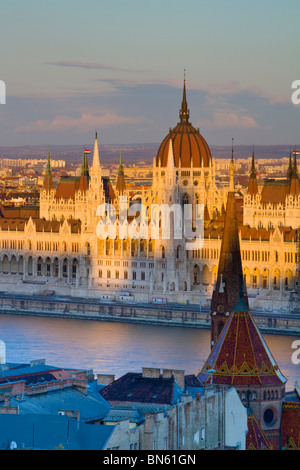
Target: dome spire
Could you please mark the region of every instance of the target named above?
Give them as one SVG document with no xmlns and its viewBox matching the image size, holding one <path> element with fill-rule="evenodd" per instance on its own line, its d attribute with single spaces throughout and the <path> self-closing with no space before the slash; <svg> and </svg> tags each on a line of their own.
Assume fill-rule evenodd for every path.
<svg viewBox="0 0 300 470">
<path fill-rule="evenodd" d="M 186 70 L 184 68 L 184 78 L 183 97 L 180 112 L 179 111 L 180 122 L 183 123 L 188 122 L 189 116 L 189 111 L 187 103 L 186 94 L 186 78 L 185 74 Z"/>
</svg>

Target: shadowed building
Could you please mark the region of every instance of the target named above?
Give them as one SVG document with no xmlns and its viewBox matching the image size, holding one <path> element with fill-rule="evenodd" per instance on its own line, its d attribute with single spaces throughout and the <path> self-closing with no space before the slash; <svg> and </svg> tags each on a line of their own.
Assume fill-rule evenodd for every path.
<svg viewBox="0 0 300 470">
<path fill-rule="evenodd" d="M 229 314 L 235 306 L 240 296 L 240 286 L 244 286 L 243 279 L 243 273 L 240 249 L 235 192 L 229 192 L 228 196 L 225 221 L 220 254 L 217 279 L 212 296 L 210 313 L 211 317 L 211 345 L 214 345 L 227 320 Z M 248 300 L 246 289 L 243 289 L 242 296 L 247 306 Z"/>
</svg>

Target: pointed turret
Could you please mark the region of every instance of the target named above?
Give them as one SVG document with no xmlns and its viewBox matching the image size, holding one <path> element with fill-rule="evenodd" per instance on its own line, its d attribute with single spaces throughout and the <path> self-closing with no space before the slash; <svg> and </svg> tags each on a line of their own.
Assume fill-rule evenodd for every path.
<svg viewBox="0 0 300 470">
<path fill-rule="evenodd" d="M 250 176 L 249 180 L 248 189 L 247 193 L 251 195 L 252 196 L 256 196 L 256 195 L 258 192 L 258 187 L 256 175 L 255 161 L 254 152 L 254 148 L 253 146 L 252 159 L 251 168 L 250 172 Z"/>
<path fill-rule="evenodd" d="M 291 180 L 293 171 L 292 158 L 292 152 L 290 148 L 289 163 L 287 174 L 287 179 L 290 180 Z"/>
<path fill-rule="evenodd" d="M 44 181 L 44 186 L 43 186 L 46 191 L 49 192 L 53 189 L 53 183 L 51 167 L 50 160 L 50 153 L 48 153 L 48 155 L 46 167 L 46 171 Z"/>
<path fill-rule="evenodd" d="M 97 132 L 96 131 L 95 136 L 94 147 L 92 165 L 90 169 L 89 175 L 90 177 L 90 182 L 89 184 L 90 188 L 94 193 L 92 197 L 93 200 L 95 200 L 99 201 L 99 196 L 101 200 L 101 193 L 103 188 L 102 179 L 102 171 L 100 163 L 98 144 Z"/>
<path fill-rule="evenodd" d="M 123 195 L 123 193 L 125 189 L 125 180 L 124 169 L 122 161 L 122 152 L 120 152 L 120 160 L 118 174 L 117 180 L 116 187 L 119 193 L 119 195 Z"/>
<path fill-rule="evenodd" d="M 89 185 L 89 172 L 87 158 L 87 153 L 88 152 L 84 151 L 82 160 L 81 173 L 79 184 L 79 190 L 81 191 L 85 191 L 88 189 Z"/>
<path fill-rule="evenodd" d="M 172 170 L 176 169 L 175 168 L 174 154 L 173 149 L 173 143 L 171 138 L 169 141 L 168 157 L 167 160 L 167 169 Z"/>
<path fill-rule="evenodd" d="M 98 148 L 97 132 L 96 131 L 95 137 L 94 150 L 93 157 L 92 168 L 97 169 L 100 167 L 99 149 Z"/>
<path fill-rule="evenodd" d="M 294 196 L 298 196 L 300 193 L 300 187 L 298 170 L 297 165 L 297 160 L 296 156 L 297 154 L 297 150 L 293 151 L 293 155 L 294 157 L 292 171 L 291 175 L 290 192 L 289 190 L 290 195 Z"/>
<path fill-rule="evenodd" d="M 214 345 L 230 313 L 236 304 L 239 297 L 240 287 L 244 285 L 243 276 L 239 237 L 235 193 L 230 191 L 228 195 L 227 203 L 221 249 L 219 260 L 218 272 L 217 279 L 211 302 L 211 345 Z M 243 296 L 245 302 L 248 306 L 248 299 L 245 286 Z"/>
</svg>

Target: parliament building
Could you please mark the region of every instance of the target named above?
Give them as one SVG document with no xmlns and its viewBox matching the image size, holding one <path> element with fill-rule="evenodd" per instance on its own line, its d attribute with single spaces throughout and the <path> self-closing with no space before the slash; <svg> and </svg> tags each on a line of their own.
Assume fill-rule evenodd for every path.
<svg viewBox="0 0 300 470">
<path fill-rule="evenodd" d="M 272 310 L 293 308 L 293 299 L 299 290 L 299 264 L 300 190 L 296 154 L 291 156 L 285 180 L 267 180 L 259 187 L 256 177 L 255 156 L 253 152 L 248 188 L 243 192 L 235 188 L 234 159 L 232 152 L 229 187 L 216 185 L 216 165 L 209 146 L 199 130 L 191 125 L 184 81 L 183 93 L 178 122 L 164 138 L 153 161 L 153 179 L 151 185 L 138 188 L 125 184 L 125 171 L 121 156 L 117 180 L 111 179 L 101 167 L 101 147 L 96 133 L 92 158 L 89 164 L 87 154 L 83 155 L 81 173 L 79 177 L 63 177 L 54 185 L 49 156 L 39 205 L 19 207 L 0 206 L 0 274 L 1 290 L 25 293 L 53 292 L 57 295 L 67 295 L 121 301 L 160 303 L 209 305 L 216 283 L 228 192 L 234 192 L 236 205 L 243 274 L 251 308 Z M 193 229 L 198 219 L 198 208 L 202 206 L 203 239 L 201 244 L 192 245 L 184 234 L 183 225 L 175 226 L 175 214 L 169 213 L 169 236 L 165 236 L 160 217 L 153 218 L 154 208 L 162 205 L 172 207 L 191 207 L 191 225 Z M 98 209 L 106 205 L 114 208 L 117 229 L 124 227 L 124 212 L 128 224 L 139 229 L 141 236 L 99 236 L 99 222 L 104 220 Z M 133 211 L 135 204 L 140 204 L 140 211 Z M 155 225 L 155 238 L 149 229 Z"/>
</svg>

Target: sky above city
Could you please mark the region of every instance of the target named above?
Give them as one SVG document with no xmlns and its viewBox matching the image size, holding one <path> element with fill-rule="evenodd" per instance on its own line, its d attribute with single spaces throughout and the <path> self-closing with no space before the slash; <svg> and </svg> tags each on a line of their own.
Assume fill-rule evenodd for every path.
<svg viewBox="0 0 300 470">
<path fill-rule="evenodd" d="M 299 145 L 300 105 L 294 105 L 291 100 L 293 81 L 300 80 L 300 4 L 299 0 L 253 0 L 249 2 L 238 0 L 150 0 L 111 0 L 106 2 L 99 0 L 51 0 L 16 0 L 1 4 L 0 55 L 0 78 L 6 85 L 6 104 L 0 104 L 0 146 L 37 145 L 92 145 L 96 130 L 102 144 L 159 143 L 177 122 L 182 98 L 183 76 L 186 69 L 187 97 L 192 125 L 197 126 L 209 145 L 231 145 L 231 138 L 235 139 L 236 144 L 273 145 Z"/>
</svg>

